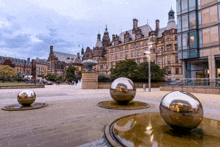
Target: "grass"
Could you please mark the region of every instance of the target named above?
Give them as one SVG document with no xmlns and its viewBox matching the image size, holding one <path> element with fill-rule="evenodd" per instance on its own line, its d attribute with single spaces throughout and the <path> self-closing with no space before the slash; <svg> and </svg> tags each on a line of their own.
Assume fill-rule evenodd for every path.
<svg viewBox="0 0 220 147">
<path fill-rule="evenodd" d="M 0 83 L 0 86 L 9 85 L 24 85 L 26 83 Z"/>
</svg>

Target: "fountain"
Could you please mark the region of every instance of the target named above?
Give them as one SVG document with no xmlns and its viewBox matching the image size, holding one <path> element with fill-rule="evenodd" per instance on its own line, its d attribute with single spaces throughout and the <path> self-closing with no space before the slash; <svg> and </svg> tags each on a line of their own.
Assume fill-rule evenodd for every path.
<svg viewBox="0 0 220 147">
<path fill-rule="evenodd" d="M 136 94 L 136 89 L 134 83 L 129 78 L 123 77 L 122 77 L 115 79 L 112 83 L 110 89 L 110 94 L 112 98 L 115 101 L 106 101 L 100 102 L 99 101 L 98 106 L 105 108 L 112 109 L 132 110 L 137 109 L 141 109 L 148 108 L 149 106 L 148 104 L 141 102 L 136 101 L 132 101 L 134 98 Z"/>
<path fill-rule="evenodd" d="M 2 110 L 9 111 L 16 111 L 29 110 L 42 108 L 47 106 L 47 104 L 43 103 L 34 103 L 35 99 L 36 99 L 36 95 L 34 91 L 30 90 L 24 90 L 20 92 L 17 97 L 17 100 L 19 104 L 10 105 L 6 106 L 3 108 L 2 109 Z"/>
<path fill-rule="evenodd" d="M 163 97 L 160 103 L 160 113 L 152 113 L 134 114 L 122 117 L 118 119 L 112 121 L 107 124 L 105 128 L 105 135 L 109 143 L 113 146 L 127 146 L 131 147 L 140 146 L 151 146 L 155 147 L 164 146 L 170 146 L 181 147 L 190 146 L 207 147 L 220 146 L 220 123 L 219 121 L 206 118 L 203 118 L 203 108 L 199 100 L 193 95 L 189 93 L 181 91 L 175 91 L 168 94 Z"/>
<path fill-rule="evenodd" d="M 85 60 L 81 63 L 86 66 L 87 66 L 87 70 L 83 72 L 82 73 L 82 83 L 81 88 L 84 89 L 98 89 L 98 73 L 93 70 L 92 67 L 98 64 L 98 62 L 93 60 L 88 59 L 90 60 Z"/>
</svg>

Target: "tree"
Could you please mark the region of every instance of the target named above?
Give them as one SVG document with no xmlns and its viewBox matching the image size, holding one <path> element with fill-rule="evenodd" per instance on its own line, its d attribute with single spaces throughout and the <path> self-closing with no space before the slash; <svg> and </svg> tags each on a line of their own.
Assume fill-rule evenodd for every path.
<svg viewBox="0 0 220 147">
<path fill-rule="evenodd" d="M 46 76 L 46 79 L 50 81 L 55 81 L 56 79 L 56 75 L 52 73 L 48 73 Z"/>
<path fill-rule="evenodd" d="M 98 82 L 110 82 L 111 80 L 109 76 L 108 75 L 100 74 L 98 76 Z"/>
<path fill-rule="evenodd" d="M 22 82 L 22 78 L 19 74 L 16 79 L 18 82 L 18 84 L 21 80 Z"/>
<path fill-rule="evenodd" d="M 154 63 L 152 62 L 150 63 L 151 67 L 151 80 L 154 81 L 159 81 L 164 80 L 164 77 L 167 73 L 167 67 L 166 67 L 162 69 L 160 69 L 160 67 Z M 143 81 L 147 82 L 148 80 L 148 62 L 144 62 L 140 64 L 139 71 L 139 81 Z"/>
<path fill-rule="evenodd" d="M 15 68 L 12 67 L 8 65 L 1 65 L 0 68 L 0 73 L 1 79 L 3 82 L 4 84 L 5 79 L 13 76 L 17 76 L 17 72 L 16 72 Z"/>
<path fill-rule="evenodd" d="M 136 81 L 138 76 L 138 73 L 139 69 L 137 64 L 134 60 L 128 59 L 127 59 L 123 61 L 119 61 L 116 65 L 114 69 L 112 70 L 110 75 L 111 79 L 112 80 L 113 80 L 120 77 L 125 77 L 129 78 L 133 81 Z"/>
<path fill-rule="evenodd" d="M 77 79 L 75 74 L 76 68 L 74 66 L 70 65 L 66 71 L 66 80 L 70 82 L 75 81 L 77 80 L 75 79 Z"/>
</svg>

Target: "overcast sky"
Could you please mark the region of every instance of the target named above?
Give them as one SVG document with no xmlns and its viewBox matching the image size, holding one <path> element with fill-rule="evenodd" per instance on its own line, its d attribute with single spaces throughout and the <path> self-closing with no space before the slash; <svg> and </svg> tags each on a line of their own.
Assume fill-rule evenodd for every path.
<svg viewBox="0 0 220 147">
<path fill-rule="evenodd" d="M 89 46 L 92 49 L 95 45 L 98 31 L 100 31 L 102 37 L 107 23 L 110 38 L 112 39 L 112 34 L 119 34 L 123 31 L 132 29 L 133 25 L 133 18 L 138 19 L 138 25 L 141 26 L 148 23 L 155 30 L 155 20 L 160 19 L 160 27 L 166 27 L 168 19 L 168 13 L 171 8 L 176 12 L 176 5 L 175 0 L 0 0 L 0 38 L 1 36 L 0 45 L 0 56 L 5 56 L 15 57 L 23 59 L 27 59 L 29 56 L 32 60 L 37 57 L 42 58 L 48 58 L 49 54 L 49 46 L 54 45 L 54 51 L 76 54 L 81 51 L 81 50 L 83 44 L 84 49 Z"/>
</svg>

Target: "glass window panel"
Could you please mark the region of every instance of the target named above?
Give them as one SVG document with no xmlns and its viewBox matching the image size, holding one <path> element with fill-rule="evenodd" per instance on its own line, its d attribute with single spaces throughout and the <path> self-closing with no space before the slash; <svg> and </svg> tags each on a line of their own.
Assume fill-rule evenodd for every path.
<svg viewBox="0 0 220 147">
<path fill-rule="evenodd" d="M 182 0 L 182 13 L 184 13 L 188 11 L 188 4 L 187 0 Z"/>
<path fill-rule="evenodd" d="M 198 14 L 199 27 L 200 29 L 202 26 L 202 22 L 201 11 L 199 11 Z"/>
<path fill-rule="evenodd" d="M 218 18 L 217 5 L 216 5 L 212 7 L 210 7 L 210 22 L 213 23 L 218 22 Z"/>
<path fill-rule="evenodd" d="M 177 32 L 181 32 L 181 17 L 178 17 L 177 20 L 177 24 L 178 28 L 177 26 Z"/>
<path fill-rule="evenodd" d="M 207 29 L 202 30 L 203 34 L 202 32 L 203 40 L 203 46 L 207 46 L 207 44 L 210 44 L 210 33 L 209 28 Z"/>
<path fill-rule="evenodd" d="M 211 40 L 210 38 L 211 42 L 218 42 L 219 38 L 218 30 L 218 26 L 214 26 L 216 27 L 212 27 L 210 28 L 210 32 Z"/>
<path fill-rule="evenodd" d="M 178 37 L 178 50 L 182 50 L 181 38 L 181 34 L 179 34 Z"/>
<path fill-rule="evenodd" d="M 201 9 L 201 0 L 198 0 L 198 9 Z"/>
<path fill-rule="evenodd" d="M 183 49 L 183 50 L 188 49 L 188 37 L 187 33 L 185 33 L 182 35 Z"/>
<path fill-rule="evenodd" d="M 184 52 L 183 53 L 183 59 L 187 59 L 187 51 L 186 51 Z"/>
<path fill-rule="evenodd" d="M 182 18 L 182 31 L 187 31 L 188 29 L 188 15 L 183 15 Z"/>
<path fill-rule="evenodd" d="M 182 54 L 182 52 L 178 52 L 178 57 L 179 59 L 183 59 Z"/>
<path fill-rule="evenodd" d="M 218 5 L 218 20 L 220 23 L 220 5 Z M 219 1 L 220 1 L 220 0 L 217 0 Z"/>
<path fill-rule="evenodd" d="M 197 58 L 198 57 L 198 53 L 197 50 L 193 50 L 191 51 L 190 52 L 190 58 Z"/>
<path fill-rule="evenodd" d="M 203 46 L 202 34 L 202 30 L 200 30 L 199 33 L 199 47 L 202 48 Z"/>
<path fill-rule="evenodd" d="M 189 42 L 190 48 L 197 48 L 197 32 L 195 31 L 191 32 L 189 34 Z"/>
<path fill-rule="evenodd" d="M 192 12 L 189 14 L 190 24 L 190 29 L 195 29 L 196 27 L 196 12 Z"/>
<path fill-rule="evenodd" d="M 176 15 L 181 14 L 180 5 L 180 0 L 177 0 L 176 3 L 177 13 L 178 14 Z"/>
<path fill-rule="evenodd" d="M 210 21 L 208 20 L 210 20 L 209 15 L 209 8 L 202 10 L 202 25 L 209 24 Z"/>
<path fill-rule="evenodd" d="M 196 8 L 196 0 L 189 0 L 189 11 L 195 10 Z"/>
</svg>

